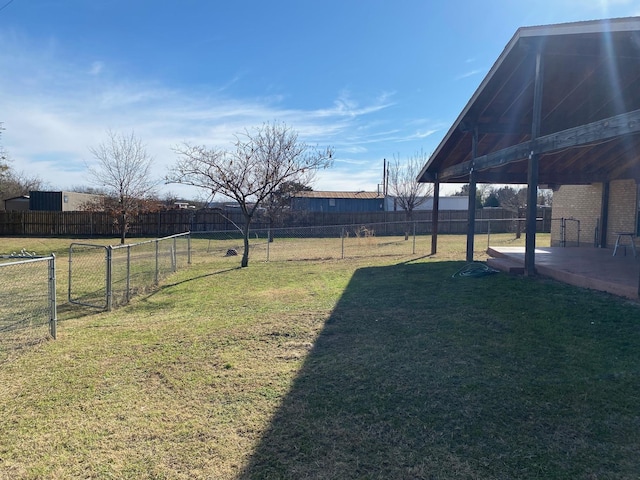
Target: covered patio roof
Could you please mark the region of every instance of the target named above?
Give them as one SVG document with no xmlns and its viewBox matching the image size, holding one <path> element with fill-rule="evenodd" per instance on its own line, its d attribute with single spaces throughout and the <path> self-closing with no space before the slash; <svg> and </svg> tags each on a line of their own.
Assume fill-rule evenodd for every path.
<svg viewBox="0 0 640 480">
<path fill-rule="evenodd" d="M 421 182 L 470 182 L 470 172 L 474 172 L 474 181 L 480 183 L 523 184 L 528 183 L 528 161 L 532 155 L 539 155 L 537 184 L 542 185 L 583 184 L 633 178 L 640 182 L 640 17 L 625 18 L 520 28 L 515 34 L 417 177 Z"/>
<path fill-rule="evenodd" d="M 600 182 L 607 186 L 603 190 L 607 196 L 609 181 L 640 178 L 640 17 L 624 18 L 520 28 L 515 34 L 421 171 L 417 180 L 434 183 L 434 212 L 432 254 L 436 253 L 439 184 L 453 182 L 469 182 L 469 197 L 467 243 L 467 261 L 473 261 L 476 183 L 528 184 L 525 261 L 524 275 L 535 275 L 535 224 L 537 189 L 541 186 L 552 187 L 565 184 L 586 184 Z"/>
</svg>

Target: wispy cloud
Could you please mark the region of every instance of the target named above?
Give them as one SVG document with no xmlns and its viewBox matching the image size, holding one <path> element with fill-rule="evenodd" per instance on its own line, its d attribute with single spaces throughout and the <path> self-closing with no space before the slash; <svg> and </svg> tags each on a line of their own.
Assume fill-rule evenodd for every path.
<svg viewBox="0 0 640 480">
<path fill-rule="evenodd" d="M 332 108 L 326 109 L 320 109 L 310 113 L 314 116 L 319 118 L 336 117 L 350 117 L 352 118 L 377 112 L 386 109 L 394 104 L 390 100 L 393 94 L 386 92 L 380 95 L 371 102 L 364 105 L 357 101 L 348 90 L 343 90 L 335 100 Z"/>
<path fill-rule="evenodd" d="M 358 97 L 348 90 L 340 91 L 331 105 L 314 109 L 289 108 L 283 96 L 267 96 L 263 98 L 231 97 L 225 90 L 239 78 L 234 76 L 227 84 L 205 90 L 185 90 L 145 79 L 122 79 L 106 62 L 97 60 L 80 65 L 63 59 L 55 48 L 36 54 L 20 42 L 14 42 L 8 50 L 5 37 L 0 38 L 0 99 L 2 119 L 7 130 L 3 136 L 4 145 L 13 158 L 17 169 L 33 172 L 56 188 L 67 188 L 86 184 L 86 165 L 92 161 L 89 148 L 103 141 L 106 130 L 133 131 L 142 139 L 155 161 L 157 177 L 163 177 L 176 160 L 172 147 L 185 141 L 211 146 L 230 146 L 235 134 L 268 121 L 282 121 L 298 131 L 301 139 L 309 144 L 330 145 L 336 149 L 336 168 L 319 175 L 319 182 L 326 188 L 331 184 L 363 189 L 368 181 L 370 186 L 375 175 L 361 167 L 371 163 L 371 157 L 381 160 L 382 155 L 370 153 L 371 147 L 430 135 L 429 129 L 409 130 L 390 128 L 384 112 L 394 105 L 394 92 L 383 92 L 372 98 Z M 17 69 L 12 62 L 16 57 L 21 59 Z M 179 191 L 180 187 L 170 186 L 168 191 Z"/>
<path fill-rule="evenodd" d="M 103 71 L 104 67 L 105 66 L 103 62 L 98 61 L 94 61 L 91 65 L 88 71 L 89 75 L 98 75 Z"/>
<path fill-rule="evenodd" d="M 475 69 L 466 72 L 455 77 L 454 80 L 457 81 L 470 77 L 483 73 L 484 70 L 479 69 Z"/>
</svg>

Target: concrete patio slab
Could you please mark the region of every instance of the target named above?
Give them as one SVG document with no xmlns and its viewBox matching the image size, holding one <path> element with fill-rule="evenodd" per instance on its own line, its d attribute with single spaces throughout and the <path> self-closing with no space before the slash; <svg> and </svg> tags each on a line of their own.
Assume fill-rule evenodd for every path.
<svg viewBox="0 0 640 480">
<path fill-rule="evenodd" d="M 639 290 L 640 274 L 640 257 L 636 258 L 629 250 L 626 255 L 619 250 L 614 257 L 612 249 L 587 248 L 571 247 L 567 248 L 557 247 L 535 248 L 535 257 L 536 273 L 568 284 L 610 293 L 640 302 Z M 489 247 L 487 253 L 492 257 L 486 261 L 488 265 L 499 270 L 514 273 L 522 273 L 524 269 L 524 263 L 525 251 L 524 247 Z"/>
</svg>

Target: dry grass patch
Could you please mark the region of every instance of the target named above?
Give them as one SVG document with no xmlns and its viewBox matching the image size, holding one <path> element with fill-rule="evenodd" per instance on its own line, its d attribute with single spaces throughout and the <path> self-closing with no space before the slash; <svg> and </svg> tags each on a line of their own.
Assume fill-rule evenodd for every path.
<svg viewBox="0 0 640 480">
<path fill-rule="evenodd" d="M 168 284 L 113 313 L 63 319 L 59 339 L 36 346 L 0 368 L 0 478 L 219 478 L 223 479 L 468 478 L 634 478 L 640 470 L 640 391 L 638 306 L 620 299 L 543 280 L 497 274 L 481 278 L 451 278 L 463 265 L 465 237 L 445 238 L 435 259 L 404 256 L 305 262 L 253 262 L 248 269 L 235 268 L 239 260 L 209 255 L 195 258 L 192 267 L 171 277 Z"/>
</svg>

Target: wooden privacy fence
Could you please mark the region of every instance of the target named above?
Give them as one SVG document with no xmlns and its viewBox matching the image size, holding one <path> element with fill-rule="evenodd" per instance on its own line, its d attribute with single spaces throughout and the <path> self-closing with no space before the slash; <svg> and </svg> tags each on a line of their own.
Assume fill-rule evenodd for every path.
<svg viewBox="0 0 640 480">
<path fill-rule="evenodd" d="M 81 237 L 119 236 L 118 224 L 111 215 L 100 212 L 44 212 L 40 211 L 12 212 L 0 211 L 0 236 L 53 236 Z M 223 211 L 211 209 L 199 210 L 172 210 L 138 215 L 131 219 L 128 237 L 163 237 L 187 231 L 196 232 L 226 231 L 232 230 L 244 222 L 240 211 Z M 405 212 L 400 211 L 393 212 L 370 212 L 338 213 L 314 212 L 290 212 L 285 220 L 272 225 L 263 215 L 258 215 L 252 224 L 253 229 L 276 227 L 306 227 L 401 222 L 406 220 Z M 443 234 L 462 234 L 466 232 L 467 211 L 439 211 L 439 232 Z M 480 209 L 476 213 L 476 220 L 498 219 L 503 220 L 517 218 L 517 213 L 498 208 Z M 542 219 L 538 224 L 538 231 L 551 232 L 551 209 L 545 208 L 538 211 L 537 217 Z M 422 222 L 432 222 L 432 211 L 415 211 L 411 221 Z M 485 233 L 482 229 L 488 222 L 481 221 L 476 224 L 476 233 Z M 496 228 L 500 224 L 507 228 L 508 221 L 501 221 L 494 224 Z M 492 231 L 498 232 L 492 225 Z"/>
</svg>

